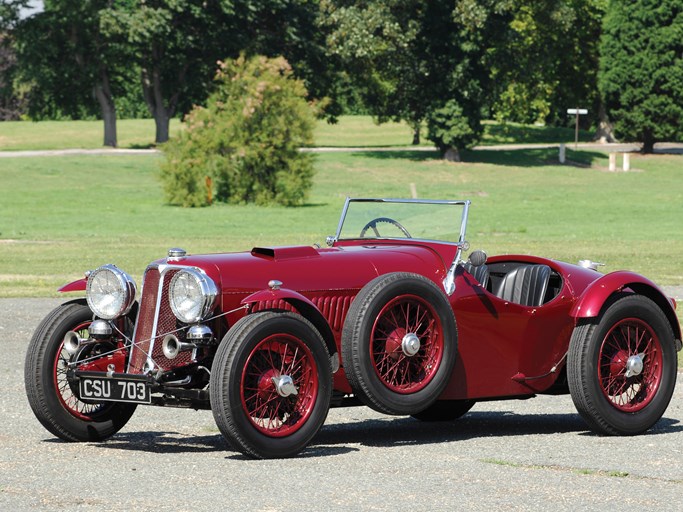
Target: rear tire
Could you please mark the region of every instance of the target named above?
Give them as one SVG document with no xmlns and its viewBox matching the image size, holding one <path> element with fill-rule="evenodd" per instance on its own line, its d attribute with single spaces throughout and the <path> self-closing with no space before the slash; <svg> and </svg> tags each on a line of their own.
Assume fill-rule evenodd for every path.
<svg viewBox="0 0 683 512">
<path fill-rule="evenodd" d="M 36 417 L 46 429 L 56 436 L 67 441 L 99 441 L 108 438 L 124 427 L 136 409 L 136 404 L 105 402 L 94 404 L 80 401 L 66 376 L 66 367 L 70 357 L 63 347 L 64 334 L 72 330 L 80 333 L 87 338 L 87 329 L 93 319 L 93 314 L 86 304 L 79 302 L 70 302 L 59 306 L 49 314 L 38 326 L 28 346 L 25 363 L 25 385 L 29 403 Z"/>
<path fill-rule="evenodd" d="M 674 336 L 670 325 L 662 310 L 651 300 L 641 295 L 626 295 L 614 301 L 595 323 L 586 323 L 576 327 L 570 341 L 567 365 L 567 374 L 570 393 L 577 410 L 592 430 L 600 434 L 613 435 L 636 435 L 648 430 L 661 418 L 671 399 L 676 381 L 677 362 Z"/>
<path fill-rule="evenodd" d="M 457 330 L 453 312 L 446 296 L 433 282 L 421 275 L 399 272 L 379 276 L 363 287 L 352 303 L 343 327 L 342 340 L 342 356 L 345 373 L 354 392 L 366 405 L 384 414 L 411 415 L 423 411 L 436 401 L 449 382 L 457 355 Z"/>
</svg>

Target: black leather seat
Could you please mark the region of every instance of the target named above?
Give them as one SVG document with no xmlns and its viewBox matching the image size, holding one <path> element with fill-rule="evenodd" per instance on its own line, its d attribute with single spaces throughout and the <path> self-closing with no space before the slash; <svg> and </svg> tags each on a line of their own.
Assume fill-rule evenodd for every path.
<svg viewBox="0 0 683 512">
<path fill-rule="evenodd" d="M 484 289 L 487 289 L 489 282 L 489 271 L 488 267 L 484 264 L 484 265 L 475 266 L 468 262 L 463 263 L 463 268 L 469 273 L 481 284 Z"/>
<path fill-rule="evenodd" d="M 551 269 L 546 265 L 521 265 L 505 275 L 496 294 L 504 300 L 530 307 L 535 307 L 543 304 L 548 286 L 551 273 Z"/>
</svg>

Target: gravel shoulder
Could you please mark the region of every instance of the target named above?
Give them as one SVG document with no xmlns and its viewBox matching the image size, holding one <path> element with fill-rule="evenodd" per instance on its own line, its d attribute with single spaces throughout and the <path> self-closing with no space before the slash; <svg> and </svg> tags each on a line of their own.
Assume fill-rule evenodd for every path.
<svg viewBox="0 0 683 512">
<path fill-rule="evenodd" d="M 403 417 L 382 416 L 364 407 L 332 410 L 322 430 L 309 448 L 297 458 L 279 461 L 251 461 L 230 450 L 218 432 L 210 412 L 139 407 L 129 424 L 115 437 L 103 443 L 65 443 L 54 438 L 35 420 L 24 395 L 23 366 L 27 343 L 39 321 L 61 301 L 57 299 L 0 299 L 0 338 L 5 356 L 0 362 L 0 510 L 116 510 L 203 511 L 244 509 L 257 511 L 314 510 L 548 510 L 598 510 L 615 509 L 680 510 L 683 493 L 683 373 L 679 373 L 678 386 L 665 416 L 648 434 L 636 437 L 600 437 L 588 432 L 568 396 L 535 398 L 530 400 L 478 403 L 469 415 L 453 423 L 429 424 Z"/>
</svg>

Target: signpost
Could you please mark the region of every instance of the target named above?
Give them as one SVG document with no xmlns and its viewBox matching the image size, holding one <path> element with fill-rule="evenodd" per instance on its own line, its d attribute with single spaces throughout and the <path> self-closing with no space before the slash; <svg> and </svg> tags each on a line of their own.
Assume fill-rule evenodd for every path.
<svg viewBox="0 0 683 512">
<path fill-rule="evenodd" d="M 577 109 L 567 109 L 567 115 L 576 115 L 575 128 L 575 152 L 577 149 L 578 143 L 579 121 L 579 115 L 586 115 L 589 111 L 586 109 L 575 108 Z"/>
</svg>

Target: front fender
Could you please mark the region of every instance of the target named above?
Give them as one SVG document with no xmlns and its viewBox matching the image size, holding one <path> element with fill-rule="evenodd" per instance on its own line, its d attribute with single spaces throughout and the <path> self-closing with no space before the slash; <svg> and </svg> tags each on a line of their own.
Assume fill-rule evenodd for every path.
<svg viewBox="0 0 683 512">
<path fill-rule="evenodd" d="M 262 302 L 269 302 L 274 305 L 279 301 L 283 301 L 289 304 L 316 327 L 325 342 L 330 356 L 334 356 L 337 352 L 337 348 L 332 330 L 321 311 L 317 308 L 313 302 L 301 294 L 293 290 L 284 288 L 266 289 L 258 291 L 244 298 L 240 304 L 247 305 Z M 335 367 L 332 372 L 336 372 Z"/>
<path fill-rule="evenodd" d="M 572 317 L 577 319 L 586 318 L 594 318 L 599 316 L 607 300 L 613 295 L 627 289 L 650 298 L 660 307 L 670 323 L 676 339 L 681 340 L 681 329 L 675 313 L 675 302 L 667 297 L 658 286 L 648 279 L 638 274 L 627 271 L 616 271 L 600 278 L 589 285 L 580 296 L 570 313 Z"/>
<path fill-rule="evenodd" d="M 87 278 L 84 277 L 78 280 L 69 283 L 64 285 L 58 289 L 58 292 L 63 293 L 78 291 L 86 291 L 87 283 Z"/>
</svg>

